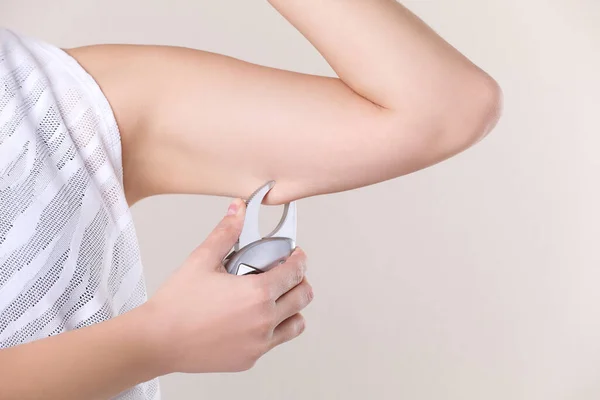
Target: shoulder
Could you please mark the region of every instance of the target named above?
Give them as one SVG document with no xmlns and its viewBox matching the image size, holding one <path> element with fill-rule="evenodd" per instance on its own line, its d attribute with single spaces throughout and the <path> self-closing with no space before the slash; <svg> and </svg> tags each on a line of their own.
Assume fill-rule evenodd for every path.
<svg viewBox="0 0 600 400">
<path fill-rule="evenodd" d="M 47 170 L 58 187 L 84 175 L 88 189 L 98 191 L 111 190 L 115 193 L 123 192 L 121 140 L 118 126 L 110 105 L 98 84 L 73 57 L 60 48 L 44 41 L 6 30 L 0 30 L 0 154 L 0 171 L 17 162 L 17 158 L 21 153 L 26 161 L 29 179 L 37 179 L 35 174 Z M 119 207 L 121 215 L 126 207 L 125 196 L 120 195 Z"/>
</svg>

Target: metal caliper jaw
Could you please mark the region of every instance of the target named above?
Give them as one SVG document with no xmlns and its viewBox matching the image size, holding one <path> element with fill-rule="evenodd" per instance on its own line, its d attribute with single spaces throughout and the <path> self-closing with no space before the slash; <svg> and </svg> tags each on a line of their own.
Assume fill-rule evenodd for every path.
<svg viewBox="0 0 600 400">
<path fill-rule="evenodd" d="M 227 271 L 232 274 L 239 275 L 255 274 L 264 272 L 284 262 L 294 249 L 296 245 L 297 218 L 296 203 L 292 202 L 285 204 L 283 214 L 278 224 L 273 231 L 264 237 L 260 236 L 259 225 L 259 216 L 262 203 L 266 195 L 275 185 L 275 181 L 269 181 L 254 192 L 246 202 L 246 211 L 243 229 L 233 250 L 224 261 Z"/>
</svg>

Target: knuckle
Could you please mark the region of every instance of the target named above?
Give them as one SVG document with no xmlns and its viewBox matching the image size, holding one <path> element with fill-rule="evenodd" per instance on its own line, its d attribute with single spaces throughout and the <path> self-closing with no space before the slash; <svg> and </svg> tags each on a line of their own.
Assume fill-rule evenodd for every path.
<svg viewBox="0 0 600 400">
<path fill-rule="evenodd" d="M 257 359 L 251 358 L 249 358 L 242 363 L 241 363 L 237 371 L 238 372 L 242 372 L 247 371 L 251 369 L 256 365 Z"/>
<path fill-rule="evenodd" d="M 293 271 L 292 278 L 292 282 L 296 285 L 300 284 L 303 281 L 304 277 L 304 271 L 302 266 L 299 262 L 294 269 Z"/>
<path fill-rule="evenodd" d="M 306 290 L 305 292 L 306 304 L 307 304 L 311 303 L 314 298 L 314 291 L 311 285 L 307 284 Z"/>
<path fill-rule="evenodd" d="M 294 330 L 296 335 L 297 336 L 301 334 L 305 331 L 306 327 L 306 323 L 304 318 L 302 317 L 300 317 L 294 326 Z"/>
<path fill-rule="evenodd" d="M 301 263 L 305 265 L 306 264 L 308 260 L 307 255 L 301 248 L 297 248 L 294 253 L 294 257 Z"/>
<path fill-rule="evenodd" d="M 268 350 L 265 340 L 265 343 L 262 342 L 258 343 L 254 343 L 252 347 L 249 347 L 245 353 L 244 359 L 244 363 L 248 368 L 248 369 L 252 368 L 255 364 Z"/>
<path fill-rule="evenodd" d="M 249 294 L 251 298 L 252 303 L 262 305 L 270 303 L 272 295 L 270 287 L 266 283 L 263 279 L 261 275 L 250 275 L 246 277 L 250 284 Z"/>
<path fill-rule="evenodd" d="M 258 284 L 255 288 L 255 299 L 256 303 L 263 305 L 270 304 L 270 303 L 272 299 L 272 295 L 270 287 L 266 285 L 262 284 Z"/>
<path fill-rule="evenodd" d="M 226 370 L 229 372 L 237 373 L 247 371 L 245 363 L 239 363 L 237 364 L 232 365 Z"/>
<path fill-rule="evenodd" d="M 269 351 L 268 341 L 265 340 L 262 344 L 256 347 L 256 351 L 253 354 L 253 358 L 254 360 L 258 360 Z"/>
<path fill-rule="evenodd" d="M 296 247 L 293 252 L 294 256 L 300 257 L 304 257 L 307 255 L 301 247 Z"/>
<path fill-rule="evenodd" d="M 313 295 L 312 288 L 307 284 L 303 283 L 297 290 L 295 297 L 296 298 L 295 303 L 295 309 L 300 310 L 304 309 L 312 301 Z"/>
<path fill-rule="evenodd" d="M 273 330 L 275 326 L 276 316 L 276 312 L 274 308 L 275 307 L 268 307 L 263 311 L 261 321 L 261 326 L 263 333 L 265 333 L 270 334 L 272 330 Z"/>
<path fill-rule="evenodd" d="M 276 318 L 276 311 L 274 306 L 261 306 L 258 312 L 258 314 L 255 320 L 256 322 L 256 328 L 261 338 L 269 335 L 273 330 L 275 326 Z"/>
</svg>

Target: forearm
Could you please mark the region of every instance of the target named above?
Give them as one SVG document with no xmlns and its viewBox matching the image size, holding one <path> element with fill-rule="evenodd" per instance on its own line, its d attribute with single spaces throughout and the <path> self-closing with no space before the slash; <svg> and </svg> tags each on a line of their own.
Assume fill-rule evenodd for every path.
<svg viewBox="0 0 600 400">
<path fill-rule="evenodd" d="M 136 384 L 156 377 L 160 371 L 155 359 L 156 349 L 151 348 L 151 340 L 145 327 L 149 324 L 139 308 L 128 313 L 105 322 L 3 350 L 0 350 L 0 400 L 9 400 L 47 399 L 75 400 L 84 399 L 107 399 Z"/>
<path fill-rule="evenodd" d="M 367 99 L 383 107 L 401 111 L 419 109 L 429 113 L 435 112 L 432 107 L 445 105 L 442 96 L 456 100 L 457 94 L 472 87 L 472 82 L 478 79 L 484 83 L 494 84 L 487 75 L 451 46 L 415 15 L 395 0 L 268 0 L 271 4 L 315 46 L 343 81 L 355 91 Z M 469 100 L 469 93 L 460 93 Z"/>
</svg>

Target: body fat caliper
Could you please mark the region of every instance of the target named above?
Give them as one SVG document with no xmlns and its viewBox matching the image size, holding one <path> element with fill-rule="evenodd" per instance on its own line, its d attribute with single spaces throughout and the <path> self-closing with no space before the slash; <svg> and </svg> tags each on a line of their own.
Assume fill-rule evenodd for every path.
<svg viewBox="0 0 600 400">
<path fill-rule="evenodd" d="M 245 275 L 265 272 L 278 265 L 284 263 L 296 247 L 296 227 L 297 223 L 296 202 L 285 203 L 283 214 L 280 221 L 274 230 L 263 238 L 260 234 L 259 227 L 259 219 L 260 209 L 264 198 L 273 187 L 276 182 L 270 181 L 255 191 L 246 202 L 246 211 L 244 223 L 240 236 L 233 250 L 224 260 L 224 264 L 228 272 L 235 275 Z"/>
</svg>

